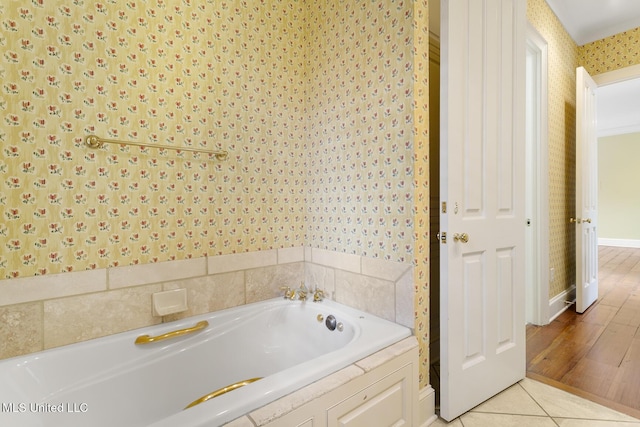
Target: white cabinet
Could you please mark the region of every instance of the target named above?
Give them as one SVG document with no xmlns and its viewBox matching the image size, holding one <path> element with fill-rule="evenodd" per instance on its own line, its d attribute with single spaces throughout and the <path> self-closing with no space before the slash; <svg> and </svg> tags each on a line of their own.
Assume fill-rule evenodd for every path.
<svg viewBox="0 0 640 427">
<path fill-rule="evenodd" d="M 394 372 L 336 405 L 327 411 L 327 427 L 356 427 L 387 426 L 399 427 L 404 426 L 412 426 L 412 410 L 414 406 L 412 400 L 413 395 L 411 387 L 411 366 L 407 365 L 399 370 Z"/>
<path fill-rule="evenodd" d="M 408 427 L 417 426 L 418 385 L 417 346 L 412 349 L 374 367 L 356 363 L 356 365 L 365 370 L 363 374 L 319 396 L 304 403 L 285 414 L 265 424 L 257 422 L 258 426 L 273 427 L 396 427 L 404 426 Z"/>
</svg>

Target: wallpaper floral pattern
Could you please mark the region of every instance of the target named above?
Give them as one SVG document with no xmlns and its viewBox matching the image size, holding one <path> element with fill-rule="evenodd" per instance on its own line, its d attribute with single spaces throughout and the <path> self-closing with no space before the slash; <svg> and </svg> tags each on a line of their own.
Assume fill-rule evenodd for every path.
<svg viewBox="0 0 640 427">
<path fill-rule="evenodd" d="M 301 2 L 272 2 L 110 1 L 100 2 L 11 2 L 3 4 L 2 37 L 2 104 L 3 115 L 2 150 L 3 218 L 0 234 L 3 250 L 0 265 L 4 277 L 38 274 L 299 245 L 304 240 L 303 131 L 305 123 L 301 82 L 304 15 Z M 83 145 L 85 136 L 91 134 L 112 138 L 180 146 L 227 149 L 231 160 L 221 163 L 198 155 L 146 148 L 112 146 L 94 152 Z"/>
<path fill-rule="evenodd" d="M 274 2 L 267 4 L 159 0 L 60 5 L 35 1 L 28 5 L 13 1 L 3 7 L 3 107 L 6 127 L 3 133 L 4 219 L 0 233 L 6 251 L 0 262 L 6 277 L 244 251 L 302 244 L 304 237 L 305 179 L 309 180 L 309 244 L 400 261 L 412 261 L 412 101 L 411 10 L 399 5 L 373 7 L 365 1 L 343 14 L 343 4 L 329 2 L 326 10 L 310 7 L 310 26 L 306 26 L 302 2 Z M 115 146 L 93 152 L 83 145 L 85 135 L 95 134 L 109 138 L 230 150 L 231 160 L 221 163 L 188 154 Z M 310 28 L 307 79 L 309 90 L 306 101 L 303 82 L 305 27 Z M 305 145 L 305 100 L 311 116 Z M 358 45 L 357 55 L 345 43 Z M 361 35 L 382 34 L 380 39 Z"/>
<path fill-rule="evenodd" d="M 549 298 L 554 297 L 569 288 L 575 281 L 575 227 L 570 224 L 568 220 L 575 207 L 575 70 L 578 65 L 578 48 L 550 8 L 544 0 L 527 0 L 527 18 L 548 43 L 548 128 L 549 180 L 549 254 L 550 268 L 555 269 L 554 280 L 550 281 Z"/>
<path fill-rule="evenodd" d="M 308 190 L 307 213 L 309 221 L 309 243 L 313 246 L 411 263 L 413 256 L 413 108 L 413 63 L 412 10 L 402 2 L 378 2 L 376 8 L 369 2 L 317 2 L 317 7 L 310 9 L 309 22 L 310 42 L 309 57 L 311 68 L 309 73 L 307 102 L 311 118 L 307 139 L 311 143 L 308 152 Z M 380 37 L 366 37 L 375 33 Z"/>
<path fill-rule="evenodd" d="M 620 33 L 613 36 L 592 42 L 579 47 L 579 60 L 581 65 L 585 67 L 590 74 L 594 75 L 603 73 L 634 65 L 640 64 L 640 27 L 635 29 Z"/>
<path fill-rule="evenodd" d="M 416 299 L 417 335 L 421 337 L 422 385 L 428 380 L 428 326 L 426 321 L 428 302 L 428 151 L 427 88 L 427 1 L 378 0 L 353 2 L 277 0 L 243 1 L 141 0 L 8 1 L 0 3 L 0 215 L 0 278 L 11 278 L 305 245 L 399 262 L 415 263 L 420 296 Z M 94 151 L 83 144 L 91 133 L 102 137 L 184 147 L 229 150 L 229 160 L 222 162 L 185 152 L 113 145 Z M 414 238 L 425 238 L 425 243 L 414 249 Z"/>
</svg>

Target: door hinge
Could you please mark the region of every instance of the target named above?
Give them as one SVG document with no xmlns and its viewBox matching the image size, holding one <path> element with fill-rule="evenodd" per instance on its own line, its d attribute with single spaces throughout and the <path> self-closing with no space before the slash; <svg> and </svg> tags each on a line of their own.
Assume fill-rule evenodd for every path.
<svg viewBox="0 0 640 427">
<path fill-rule="evenodd" d="M 438 233 L 438 238 L 442 244 L 446 244 L 447 242 L 447 233 L 445 232 L 442 232 Z"/>
<path fill-rule="evenodd" d="M 447 211 L 447 202 L 445 201 L 443 201 L 441 205 L 441 211 L 442 213 L 446 213 Z"/>
</svg>

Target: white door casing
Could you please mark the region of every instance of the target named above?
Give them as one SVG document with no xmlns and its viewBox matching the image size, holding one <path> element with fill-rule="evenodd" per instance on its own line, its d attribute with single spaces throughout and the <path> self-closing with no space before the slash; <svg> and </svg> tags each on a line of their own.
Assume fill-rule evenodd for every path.
<svg viewBox="0 0 640 427">
<path fill-rule="evenodd" d="M 549 298 L 549 217 L 548 196 L 549 192 L 548 165 L 548 96 L 547 92 L 548 78 L 548 49 L 547 42 L 531 23 L 527 24 L 526 82 L 526 141 L 527 145 L 526 160 L 527 183 L 526 188 L 527 243 L 526 272 L 526 323 L 545 326 L 550 321 Z"/>
<path fill-rule="evenodd" d="M 598 298 L 598 279 L 597 198 L 598 194 L 597 181 L 597 150 L 596 99 L 597 85 L 583 67 L 578 67 L 576 72 L 576 217 L 569 220 L 576 224 L 576 311 L 581 314 Z"/>
<path fill-rule="evenodd" d="M 442 0 L 441 113 L 441 308 L 441 418 L 451 420 L 523 378 L 525 374 L 524 266 L 525 258 L 525 136 L 525 60 L 526 0 Z"/>
</svg>

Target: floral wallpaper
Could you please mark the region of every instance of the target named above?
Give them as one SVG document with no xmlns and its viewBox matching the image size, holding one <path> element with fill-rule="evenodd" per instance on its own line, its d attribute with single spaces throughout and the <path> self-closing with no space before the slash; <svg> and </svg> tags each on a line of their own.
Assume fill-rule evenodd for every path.
<svg viewBox="0 0 640 427">
<path fill-rule="evenodd" d="M 421 384 L 428 382 L 428 244 L 427 70 L 427 1 L 388 0 L 340 2 L 281 0 L 240 1 L 144 0 L 63 1 L 11 0 L 0 3 L 0 213 L 0 278 L 12 278 L 305 245 L 374 258 L 417 264 L 416 334 L 421 338 Z M 91 133 L 106 138 L 194 148 L 228 150 L 229 160 L 221 162 L 188 152 L 114 145 L 92 150 L 83 143 Z M 415 238 L 426 241 L 414 247 Z"/>
<path fill-rule="evenodd" d="M 378 2 L 375 8 L 368 2 L 318 2 L 316 7 L 309 9 L 309 60 L 312 65 L 309 71 L 307 102 L 311 118 L 307 139 L 311 143 L 308 152 L 307 183 L 308 197 L 306 209 L 309 221 L 308 240 L 312 246 L 399 261 L 412 261 L 413 211 L 413 109 L 413 64 L 412 9 L 402 2 Z"/>
<path fill-rule="evenodd" d="M 108 1 L 100 2 L 11 2 L 3 4 L 2 35 L 2 157 L 0 163 L 3 184 L 0 271 L 3 277 L 11 277 L 247 251 L 302 244 L 304 239 L 303 92 L 300 85 L 303 66 L 304 10 L 301 3 L 277 1 L 272 2 Z M 93 151 L 82 144 L 89 133 L 109 138 L 191 147 L 229 150 L 231 159 L 221 163 L 202 155 L 147 148 L 111 146 Z"/>
<path fill-rule="evenodd" d="M 549 254 L 550 268 L 555 269 L 555 278 L 550 282 L 549 297 L 551 298 L 561 293 L 575 283 L 575 227 L 568 223 L 575 206 L 575 70 L 578 65 L 578 48 L 555 15 L 544 0 L 527 0 L 527 18 L 548 43 L 548 102 L 549 200 Z"/>
<path fill-rule="evenodd" d="M 401 262 L 416 264 L 414 281 L 417 288 L 415 301 L 416 323 L 415 333 L 420 342 L 420 385 L 427 386 L 429 367 L 428 309 L 429 305 L 428 203 L 428 5 L 426 1 L 409 2 L 397 1 L 351 2 L 317 1 L 309 8 L 306 80 L 306 106 L 309 119 L 306 136 L 306 194 L 307 244 L 318 248 Z"/>
<path fill-rule="evenodd" d="M 634 65 L 640 64 L 640 27 L 635 29 L 620 33 L 613 36 L 592 42 L 579 47 L 579 59 L 580 63 L 590 74 L 594 75 L 603 73 Z"/>
</svg>

